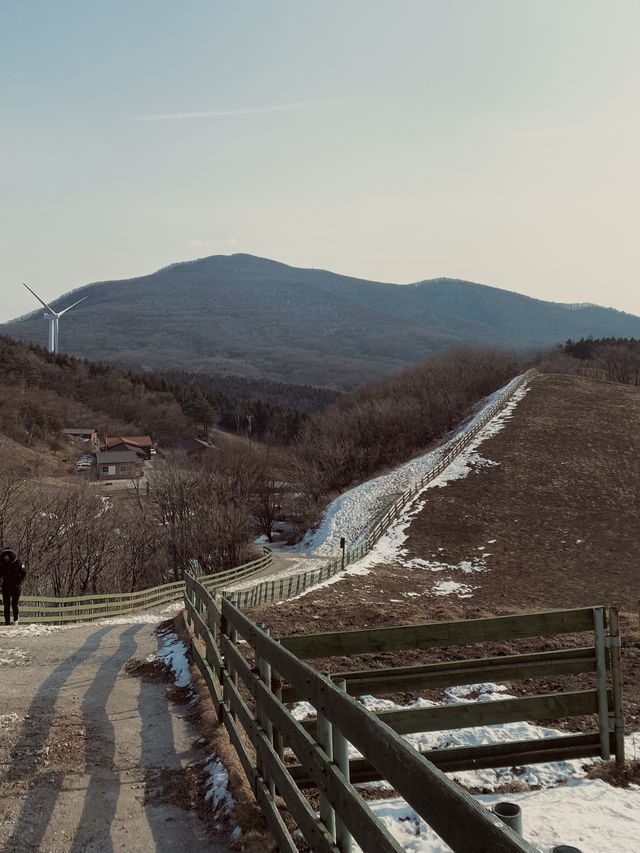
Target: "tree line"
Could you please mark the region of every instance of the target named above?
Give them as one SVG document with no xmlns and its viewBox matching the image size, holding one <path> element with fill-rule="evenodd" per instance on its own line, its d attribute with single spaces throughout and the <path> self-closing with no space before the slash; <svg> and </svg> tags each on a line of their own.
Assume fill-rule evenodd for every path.
<svg viewBox="0 0 640 853">
<path fill-rule="evenodd" d="M 186 571 L 204 575 L 237 565 L 259 553 L 252 543 L 257 533 L 270 531 L 278 509 L 274 458 L 244 448 L 202 458 L 176 457 L 150 474 L 144 486 L 133 484 L 128 496 L 109 497 L 96 485 L 88 482 L 52 484 L 32 477 L 33 473 L 0 443 L 0 542 L 17 550 L 28 569 L 25 593 L 64 597 L 105 592 L 130 591 L 182 579 Z"/>
<path fill-rule="evenodd" d="M 311 416 L 305 424 L 292 452 L 292 462 L 300 490 L 312 505 L 320 503 L 329 495 L 368 478 L 373 474 L 411 458 L 460 423 L 472 404 L 502 386 L 521 369 L 518 359 L 510 352 L 484 348 L 455 348 L 393 376 L 349 393 L 321 412 Z"/>
<path fill-rule="evenodd" d="M 298 435 L 308 410 L 336 397 L 333 391 L 303 389 L 301 398 L 306 410 L 282 406 L 257 397 L 246 399 L 231 396 L 224 388 L 242 390 L 248 388 L 253 396 L 257 389 L 244 383 L 179 373 L 172 375 L 134 372 L 61 354 L 52 354 L 39 347 L 0 336 L 0 432 L 21 443 L 43 442 L 53 449 L 59 448 L 62 428 L 69 426 L 94 427 L 101 434 L 151 434 L 168 448 L 193 433 L 205 435 L 212 426 L 279 445 L 289 444 Z M 295 387 L 273 382 L 282 398 L 295 399 Z M 265 397 L 270 393 L 267 382 Z"/>
<path fill-rule="evenodd" d="M 0 541 L 18 550 L 30 570 L 25 592 L 60 596 L 117 591 L 130 591 L 182 578 L 185 572 L 210 573 L 236 565 L 256 555 L 255 537 L 260 534 L 270 541 L 276 521 L 285 521 L 293 532 L 303 533 L 333 495 L 425 450 L 468 416 L 476 402 L 502 386 L 523 368 L 513 354 L 488 349 L 454 349 L 398 374 L 344 395 L 320 412 L 307 414 L 296 434 L 283 441 L 241 441 L 229 438 L 226 445 L 192 455 L 168 451 L 164 465 L 153 466 L 143 485 L 133 483 L 127 498 L 108 498 L 92 484 L 38 481 L 7 447 L 0 447 Z M 23 348 L 16 357 L 12 377 L 14 391 L 20 397 L 20 376 L 26 381 L 26 367 L 35 369 L 27 381 L 42 394 L 54 394 L 62 380 L 57 372 L 69 371 L 76 396 L 89 392 L 86 383 L 94 381 L 108 403 L 123 413 L 136 395 L 147 405 L 172 404 L 172 417 L 189 416 L 177 389 L 151 388 L 109 368 L 73 360 L 69 366 L 57 356 L 42 366 Z M 208 413 L 191 415 L 207 422 Z"/>
<path fill-rule="evenodd" d="M 613 337 L 603 338 L 584 337 L 578 340 L 569 339 L 561 346 L 541 356 L 538 363 L 540 369 L 546 372 L 573 373 L 625 384 L 640 386 L 640 340 L 632 338 L 617 338 Z"/>
</svg>

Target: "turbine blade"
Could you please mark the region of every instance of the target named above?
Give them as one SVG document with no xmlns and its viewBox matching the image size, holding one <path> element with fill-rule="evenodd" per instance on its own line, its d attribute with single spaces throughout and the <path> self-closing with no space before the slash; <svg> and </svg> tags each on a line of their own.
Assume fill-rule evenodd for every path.
<svg viewBox="0 0 640 853">
<path fill-rule="evenodd" d="M 48 310 L 54 315 L 57 313 L 45 302 L 27 285 L 23 281 L 23 284 L 27 290 L 29 290 L 36 299 Z"/>
<path fill-rule="evenodd" d="M 58 312 L 58 316 L 62 316 L 65 313 L 70 310 L 84 300 L 89 297 L 87 295 L 76 302 L 62 310 L 63 311 Z"/>
</svg>

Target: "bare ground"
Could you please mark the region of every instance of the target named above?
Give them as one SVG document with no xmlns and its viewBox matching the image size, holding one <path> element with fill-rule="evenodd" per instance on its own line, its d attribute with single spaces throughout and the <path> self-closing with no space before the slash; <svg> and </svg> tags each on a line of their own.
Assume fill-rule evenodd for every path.
<svg viewBox="0 0 640 853">
<path fill-rule="evenodd" d="M 498 464 L 476 466 L 466 478 L 427 491 L 425 506 L 409 526 L 405 552 L 393 564 L 379 565 L 367 576 L 347 576 L 300 599 L 255 609 L 250 615 L 269 626 L 275 636 L 331 630 L 393 625 L 595 605 L 619 606 L 623 633 L 623 671 L 626 721 L 631 728 L 639 728 L 640 668 L 638 529 L 640 518 L 640 389 L 597 380 L 547 374 L 536 379 L 506 428 L 480 445 L 480 455 Z M 478 648 L 380 655 L 314 662 L 333 671 L 460 657 L 462 652 L 478 656 Z M 483 653 L 503 654 L 511 649 L 556 648 L 570 638 L 484 646 Z M 442 580 L 469 585 L 468 598 L 437 595 Z M 439 571 L 409 565 L 415 559 L 442 564 Z M 535 691 L 558 688 L 560 681 L 536 682 Z M 484 570 L 466 573 L 459 566 L 464 560 Z M 519 689 L 532 689 L 524 682 Z"/>
</svg>

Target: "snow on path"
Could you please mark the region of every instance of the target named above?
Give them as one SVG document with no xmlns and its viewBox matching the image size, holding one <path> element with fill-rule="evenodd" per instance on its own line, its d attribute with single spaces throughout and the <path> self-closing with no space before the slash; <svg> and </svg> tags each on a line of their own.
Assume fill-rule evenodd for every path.
<svg viewBox="0 0 640 853">
<path fill-rule="evenodd" d="M 320 556 L 334 556 L 339 553 L 339 540 L 344 535 L 349 546 L 354 547 L 365 539 L 369 529 L 399 494 L 419 483 L 439 462 L 448 452 L 452 444 L 471 429 L 498 397 L 520 379 L 518 377 L 484 400 L 482 407 L 474 417 L 440 446 L 402 465 L 390 472 L 361 484 L 342 494 L 329 505 L 317 530 L 308 533 L 300 544 L 296 546 L 298 550 Z M 500 431 L 511 416 L 517 404 L 528 391 L 526 384 L 516 391 L 514 395 L 477 436 L 444 473 L 425 488 L 444 485 L 451 480 L 467 475 L 473 456 L 473 450 L 489 437 Z"/>
</svg>

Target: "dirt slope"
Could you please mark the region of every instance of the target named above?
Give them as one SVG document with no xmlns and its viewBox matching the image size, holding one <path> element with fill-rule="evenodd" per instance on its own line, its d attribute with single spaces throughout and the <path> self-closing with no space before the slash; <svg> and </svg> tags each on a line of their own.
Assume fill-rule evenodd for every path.
<svg viewBox="0 0 640 853">
<path fill-rule="evenodd" d="M 467 477 L 427 491 L 424 509 L 410 522 L 404 553 L 390 564 L 377 566 L 369 575 L 345 577 L 337 583 L 294 601 L 254 614 L 278 635 L 346 628 L 395 624 L 599 604 L 620 606 L 625 634 L 624 663 L 628 721 L 637 724 L 640 674 L 640 641 L 637 628 L 640 579 L 638 544 L 640 517 L 640 389 L 601 381 L 568 376 L 544 375 L 535 380 L 506 428 L 480 445 L 479 454 L 496 464 L 476 465 Z M 467 585 L 456 593 L 441 595 L 448 583 Z M 464 564 L 483 570 L 465 572 Z"/>
</svg>

